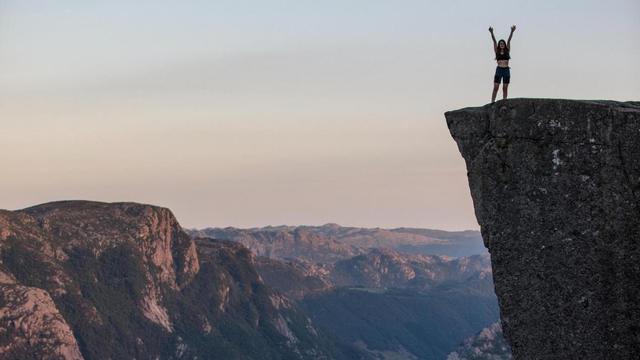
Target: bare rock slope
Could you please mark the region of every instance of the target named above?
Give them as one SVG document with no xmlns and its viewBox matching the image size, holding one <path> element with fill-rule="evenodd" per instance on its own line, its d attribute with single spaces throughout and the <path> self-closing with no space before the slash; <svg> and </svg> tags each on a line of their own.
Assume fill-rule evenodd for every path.
<svg viewBox="0 0 640 360">
<path fill-rule="evenodd" d="M 545 99 L 511 99 L 482 107 L 457 110 L 445 114 L 450 131 L 467 165 L 470 188 L 485 244 L 491 253 L 493 272 L 505 336 L 511 345 L 516 359 L 640 359 L 640 200 L 640 102 L 584 101 Z"/>
<path fill-rule="evenodd" d="M 0 211 L 0 359 L 197 359 L 222 358 L 233 359 L 315 359 L 344 358 L 344 354 L 334 347 L 291 302 L 266 286 L 256 271 L 254 255 L 241 244 L 209 239 L 190 239 L 168 209 L 133 203 L 107 203 L 71 201 L 46 204 L 18 211 Z"/>
<path fill-rule="evenodd" d="M 48 293 L 41 289 L 13 284 L 1 284 L 0 289 L 0 335 L 2 339 L 0 343 L 0 354 L 3 359 L 26 359 L 30 357 L 44 359 L 83 359 L 75 338 L 69 326 L 58 310 Z"/>
</svg>

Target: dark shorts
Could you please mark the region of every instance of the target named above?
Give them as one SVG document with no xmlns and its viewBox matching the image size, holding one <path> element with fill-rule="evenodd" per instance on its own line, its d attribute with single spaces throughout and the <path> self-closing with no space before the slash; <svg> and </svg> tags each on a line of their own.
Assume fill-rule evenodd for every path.
<svg viewBox="0 0 640 360">
<path fill-rule="evenodd" d="M 503 84 L 509 84 L 510 82 L 510 68 L 508 67 L 497 67 L 496 70 L 494 77 L 494 83 L 500 83 L 502 79 Z"/>
</svg>

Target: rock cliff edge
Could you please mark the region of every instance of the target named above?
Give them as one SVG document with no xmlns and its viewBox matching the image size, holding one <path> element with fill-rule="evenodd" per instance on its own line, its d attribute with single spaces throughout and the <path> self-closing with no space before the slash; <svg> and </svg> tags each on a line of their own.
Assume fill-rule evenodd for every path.
<svg viewBox="0 0 640 360">
<path fill-rule="evenodd" d="M 505 336 L 512 346 L 516 359 L 639 359 L 640 353 L 640 102 L 584 101 L 553 99 L 509 99 L 481 107 L 446 112 L 447 124 L 466 163 L 471 194 L 485 244 L 491 253 L 493 272 Z"/>
</svg>

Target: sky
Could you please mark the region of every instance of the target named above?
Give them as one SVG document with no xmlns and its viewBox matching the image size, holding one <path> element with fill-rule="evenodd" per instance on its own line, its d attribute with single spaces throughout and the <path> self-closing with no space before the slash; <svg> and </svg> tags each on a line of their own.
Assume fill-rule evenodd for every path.
<svg viewBox="0 0 640 360">
<path fill-rule="evenodd" d="M 464 163 L 446 127 L 443 112 L 463 107 L 484 105 L 490 98 L 495 65 L 488 26 L 494 26 L 498 38 L 507 37 L 510 24 L 518 25 L 512 41 L 510 97 L 640 100 L 640 2 L 636 0 L 588 1 L 490 1 L 274 0 L 172 1 L 0 0 L 0 208 L 12 210 L 55 200 L 135 201 L 169 207 L 184 227 L 290 225 L 335 223 L 351 226 L 384 227 L 412 226 L 452 230 L 477 229 Z"/>
</svg>

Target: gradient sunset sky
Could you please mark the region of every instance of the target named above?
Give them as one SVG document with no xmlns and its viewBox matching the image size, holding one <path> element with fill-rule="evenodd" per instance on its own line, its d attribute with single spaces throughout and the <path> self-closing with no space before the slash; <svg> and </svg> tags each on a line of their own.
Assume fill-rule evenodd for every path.
<svg viewBox="0 0 640 360">
<path fill-rule="evenodd" d="M 380 227 L 410 226 L 449 229 L 477 229 L 462 159 L 447 130 L 443 115 L 444 111 L 483 104 L 489 101 L 495 64 L 488 27 L 493 24 L 498 37 L 507 37 L 510 24 L 518 25 L 512 44 L 512 97 L 556 97 L 580 99 L 640 100 L 640 1 L 448 1 L 306 0 L 272 1 L 70 1 L 0 0 L 0 208 L 15 209 L 50 201 L 68 199 L 145 202 L 171 208 L 184 227 L 338 223 L 342 225 Z"/>
</svg>

